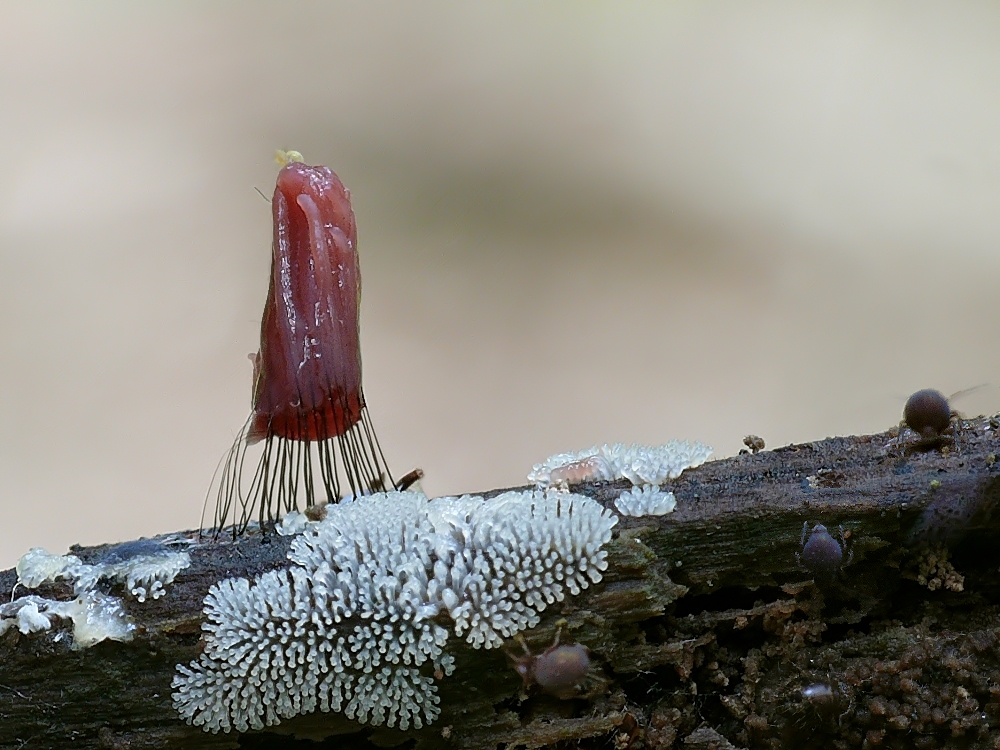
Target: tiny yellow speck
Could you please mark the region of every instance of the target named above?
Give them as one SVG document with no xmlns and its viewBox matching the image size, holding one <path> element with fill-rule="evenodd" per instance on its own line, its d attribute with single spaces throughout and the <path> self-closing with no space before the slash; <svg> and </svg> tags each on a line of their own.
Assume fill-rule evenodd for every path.
<svg viewBox="0 0 1000 750">
<path fill-rule="evenodd" d="M 934 479 L 936 480 L 931 480 L 930 484 L 930 488 L 932 491 L 940 488 L 942 483 L 938 480 Z"/>
<path fill-rule="evenodd" d="M 292 150 L 282 150 L 280 149 L 275 151 L 275 160 L 279 165 L 283 167 L 292 162 L 304 162 L 304 158 L 300 152 Z"/>
</svg>

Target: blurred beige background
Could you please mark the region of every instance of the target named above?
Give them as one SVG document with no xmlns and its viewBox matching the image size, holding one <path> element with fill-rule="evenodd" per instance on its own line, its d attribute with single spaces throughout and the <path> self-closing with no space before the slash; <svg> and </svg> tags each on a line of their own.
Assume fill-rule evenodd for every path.
<svg viewBox="0 0 1000 750">
<path fill-rule="evenodd" d="M 888 428 L 911 390 L 931 385 L 947 392 L 992 382 L 956 406 L 970 413 L 1000 410 L 1000 7 L 993 3 L 789 3 L 557 4 L 1 4 L 0 9 L 0 466 L 0 568 L 34 545 L 62 552 L 71 542 L 98 543 L 196 526 L 213 470 L 249 411 L 251 367 L 269 268 L 270 208 L 253 189 L 273 190 L 275 147 L 294 148 L 339 172 L 356 199 L 364 280 L 362 331 L 366 390 L 384 451 L 397 474 L 422 466 L 429 494 L 456 493 L 521 483 L 534 461 L 599 442 L 700 439 L 731 455 L 749 431 L 777 444 Z"/>
</svg>

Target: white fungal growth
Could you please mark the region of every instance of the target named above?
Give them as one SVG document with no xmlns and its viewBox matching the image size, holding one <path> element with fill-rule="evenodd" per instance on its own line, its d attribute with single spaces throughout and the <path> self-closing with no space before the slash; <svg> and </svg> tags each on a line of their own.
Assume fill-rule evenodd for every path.
<svg viewBox="0 0 1000 750">
<path fill-rule="evenodd" d="M 67 603 L 61 602 L 51 602 L 40 597 L 30 596 L 0 605 L 0 635 L 15 627 L 23 634 L 28 634 L 48 630 L 52 625 L 52 617 L 70 616 L 57 610 Z M 56 609 L 51 609 L 49 605 L 55 605 Z"/>
<path fill-rule="evenodd" d="M 597 446 L 577 453 L 562 453 L 551 456 L 541 464 L 536 464 L 527 479 L 536 483 L 539 487 L 558 486 L 563 487 L 588 481 L 611 481 L 619 477 L 615 468 L 601 451 L 604 446 Z"/>
<path fill-rule="evenodd" d="M 122 608 L 120 599 L 90 590 L 75 600 L 76 608 L 71 615 L 74 625 L 74 648 L 83 649 L 107 639 L 122 642 L 131 640 L 135 627 Z"/>
<path fill-rule="evenodd" d="M 450 629 L 475 647 L 494 648 L 515 632 L 536 624 L 545 607 L 600 580 L 607 565 L 603 548 L 617 519 L 593 500 L 577 495 L 531 491 L 506 493 L 489 500 L 470 496 L 429 499 L 415 492 L 378 493 L 329 507 L 327 517 L 293 540 L 289 555 L 292 567 L 269 572 L 252 581 L 231 578 L 212 586 L 205 601 L 205 649 L 197 661 L 179 667 L 173 682 L 174 705 L 184 719 L 209 731 L 261 729 L 296 715 L 316 711 L 341 711 L 358 722 L 406 729 L 432 723 L 440 713 L 433 673 L 452 674 L 454 658 L 445 651 Z"/>
<path fill-rule="evenodd" d="M 534 466 L 527 479 L 540 487 L 561 486 L 589 481 L 609 481 L 625 477 L 635 485 L 658 485 L 669 479 L 677 478 L 685 469 L 698 466 L 705 462 L 712 452 L 711 448 L 700 443 L 684 441 L 671 441 L 661 446 L 647 446 L 618 443 L 595 446 L 582 452 L 557 454 Z"/>
<path fill-rule="evenodd" d="M 34 589 L 47 582 L 66 579 L 71 581 L 77 598 L 67 601 L 53 600 L 30 594 L 0 605 L 0 636 L 15 627 L 24 635 L 52 630 L 59 618 L 72 621 L 73 649 L 83 649 L 105 640 L 131 641 L 136 626 L 126 614 L 119 598 L 96 591 L 98 580 L 124 584 L 129 593 L 140 602 L 163 595 L 165 585 L 173 581 L 179 571 L 191 565 L 189 554 L 172 552 L 163 544 L 153 540 L 139 540 L 111 546 L 94 565 L 86 564 L 74 555 L 54 555 L 41 548 L 33 548 L 17 562 L 18 586 Z"/>
<path fill-rule="evenodd" d="M 660 516 L 673 512 L 676 506 L 676 501 L 672 492 L 665 492 L 655 485 L 645 485 L 624 491 L 615 501 L 615 507 L 622 515 L 631 516 Z"/>
<path fill-rule="evenodd" d="M 105 571 L 101 577 L 124 582 L 128 591 L 141 603 L 148 598 L 157 599 L 166 593 L 164 587 L 172 582 L 180 571 L 190 566 L 190 556 L 185 552 L 171 552 L 164 555 L 141 556 L 128 560 L 105 566 Z"/>
<path fill-rule="evenodd" d="M 277 533 L 282 536 L 293 536 L 303 532 L 309 523 L 309 519 L 304 514 L 297 511 L 289 511 L 281 520 L 276 529 Z"/>
<path fill-rule="evenodd" d="M 82 563 L 78 557 L 71 555 L 54 555 L 41 548 L 33 548 L 19 560 L 16 566 L 19 584 L 33 590 L 43 583 L 61 578 L 72 579 L 75 593 L 81 595 L 94 589 L 99 580 L 125 584 L 127 590 L 141 603 L 148 598 L 156 599 L 165 594 L 164 587 L 173 581 L 180 571 L 190 566 L 190 556 L 185 552 L 172 552 L 161 544 L 147 540 L 117 545 L 127 550 L 122 554 L 116 554 L 116 548 L 112 547 L 107 560 L 93 565 Z M 140 554 L 129 554 L 127 547 L 136 547 Z"/>
<path fill-rule="evenodd" d="M 127 641 L 132 639 L 135 626 L 124 612 L 118 599 L 93 591 L 89 591 L 73 600 L 67 601 L 55 601 L 32 595 L 26 596 L 0 605 L 0 636 L 15 627 L 24 635 L 50 630 L 55 624 L 55 619 L 70 619 L 73 624 L 73 649 L 84 649 L 104 640 Z"/>
<path fill-rule="evenodd" d="M 75 571 L 83 564 L 78 557 L 71 555 L 54 555 L 39 547 L 31 549 L 19 559 L 15 567 L 18 577 L 18 583 L 30 589 L 36 588 L 43 583 L 49 581 L 54 581 L 60 578 L 75 578 Z"/>
<path fill-rule="evenodd" d="M 124 611 L 119 598 L 107 595 L 95 589 L 99 580 L 124 584 L 129 593 L 142 603 L 148 598 L 157 599 L 165 593 L 164 586 L 172 582 L 179 572 L 191 564 L 188 553 L 172 552 L 161 543 L 150 540 L 141 540 L 112 546 L 97 564 L 85 564 L 75 555 L 54 555 L 41 548 L 32 548 L 17 562 L 18 585 L 34 589 L 47 582 L 62 579 L 71 580 L 77 598 L 67 601 L 52 600 L 31 594 L 0 605 L 0 635 L 15 627 L 24 635 L 51 630 L 57 619 L 67 619 L 73 622 L 73 647 L 79 649 L 89 647 L 104 640 L 127 641 L 132 639 L 135 626 Z"/>
</svg>

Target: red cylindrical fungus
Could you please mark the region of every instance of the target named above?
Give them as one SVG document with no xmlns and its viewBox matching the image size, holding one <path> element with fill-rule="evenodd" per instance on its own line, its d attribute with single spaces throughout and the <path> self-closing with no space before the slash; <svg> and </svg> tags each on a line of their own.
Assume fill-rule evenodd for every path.
<svg viewBox="0 0 1000 750">
<path fill-rule="evenodd" d="M 247 438 L 250 443 L 272 436 L 298 440 L 320 440 L 342 435 L 360 420 L 364 404 L 361 389 L 361 360 L 359 338 L 359 309 L 361 284 L 358 261 L 356 221 L 345 186 L 330 169 L 291 162 L 279 172 L 272 202 L 274 234 L 271 280 L 261 326 L 261 348 L 255 359 L 253 419 Z"/>
<path fill-rule="evenodd" d="M 299 490 L 304 491 L 306 508 L 318 501 L 335 502 L 341 498 L 341 479 L 345 477 L 354 495 L 391 486 L 392 481 L 368 417 L 361 382 L 359 315 L 361 283 L 357 247 L 357 228 L 348 190 L 328 167 L 307 165 L 296 160 L 286 164 L 278 175 L 272 203 L 274 234 L 270 283 L 261 325 L 260 351 L 253 355 L 253 407 L 250 420 L 231 451 L 222 478 L 216 515 L 217 529 L 222 527 L 234 502 L 241 506 L 239 526 L 244 528 L 259 503 L 261 522 L 275 520 L 280 509 L 296 509 Z M 263 454 L 245 492 L 243 474 L 246 446 L 264 441 Z"/>
</svg>

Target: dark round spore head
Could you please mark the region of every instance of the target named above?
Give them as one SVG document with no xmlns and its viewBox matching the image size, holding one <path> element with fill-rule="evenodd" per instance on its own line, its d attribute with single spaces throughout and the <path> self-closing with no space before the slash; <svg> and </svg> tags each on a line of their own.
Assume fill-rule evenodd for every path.
<svg viewBox="0 0 1000 750">
<path fill-rule="evenodd" d="M 573 645 L 558 645 L 551 648 L 535 659 L 532 670 L 532 676 L 543 691 L 560 698 L 572 697 L 576 687 L 586 676 L 590 667 L 589 651 L 584 645 L 577 644 Z"/>
<path fill-rule="evenodd" d="M 951 409 L 945 396 L 935 389 L 923 389 L 912 394 L 907 401 L 904 410 L 904 420 L 907 426 L 926 437 L 935 437 L 948 427 L 951 417 Z"/>
<path fill-rule="evenodd" d="M 822 524 L 817 524 L 812 530 L 807 541 L 803 547 L 800 560 L 803 566 L 816 576 L 820 578 L 831 579 L 835 577 L 843 558 L 843 551 L 840 544 L 833 537 Z"/>
</svg>

